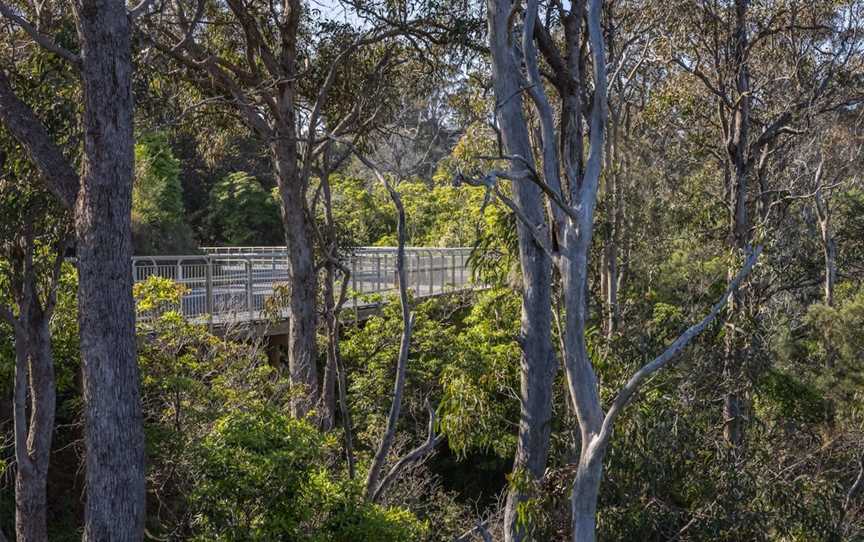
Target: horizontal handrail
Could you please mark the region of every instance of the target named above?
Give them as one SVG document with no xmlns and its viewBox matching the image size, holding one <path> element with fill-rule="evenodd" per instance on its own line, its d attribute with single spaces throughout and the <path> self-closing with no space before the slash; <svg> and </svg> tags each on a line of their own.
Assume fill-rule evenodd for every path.
<svg viewBox="0 0 864 542">
<path fill-rule="evenodd" d="M 211 321 L 218 320 L 223 323 L 261 320 L 268 300 L 274 296 L 280 286 L 288 284 L 288 256 L 283 247 L 204 247 L 210 253 L 171 255 L 137 256 L 132 259 L 133 276 L 136 283 L 155 275 L 172 280 L 187 287 L 179 308 L 186 318 L 205 318 Z M 473 288 L 468 262 L 472 249 L 465 247 L 407 247 L 406 252 L 406 275 L 415 296 L 422 297 Z M 341 256 L 350 274 L 350 288 L 360 294 L 384 294 L 397 292 L 396 261 L 397 247 L 358 247 Z M 365 303 L 354 298 L 351 302 L 356 306 Z M 234 252 L 216 252 L 223 248 Z M 268 248 L 269 252 L 255 251 Z M 337 273 L 340 280 L 344 275 Z M 242 249 L 248 252 L 235 252 Z"/>
<path fill-rule="evenodd" d="M 244 246 L 242 247 L 200 247 L 201 251 L 208 255 L 223 254 L 229 255 L 250 254 L 288 254 L 287 246 L 263 246 L 259 247 L 251 246 Z M 426 251 L 453 252 L 470 251 L 472 247 L 434 247 L 406 246 L 405 251 Z M 398 247 L 364 246 L 359 246 L 349 250 L 353 252 L 396 252 Z"/>
</svg>

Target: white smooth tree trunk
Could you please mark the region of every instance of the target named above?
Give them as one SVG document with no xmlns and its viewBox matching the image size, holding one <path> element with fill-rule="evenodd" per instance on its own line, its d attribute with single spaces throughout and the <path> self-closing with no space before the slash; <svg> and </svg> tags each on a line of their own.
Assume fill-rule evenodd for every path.
<svg viewBox="0 0 864 542">
<path fill-rule="evenodd" d="M 533 481 L 541 480 L 545 472 L 550 439 L 554 380 L 558 368 L 552 345 L 551 326 L 551 259 L 536 242 L 528 226 L 520 220 L 518 224 L 519 252 L 522 276 L 522 315 L 520 333 L 521 358 L 520 389 L 520 418 L 513 470 L 522 471 Z M 504 144 L 508 154 L 523 157 L 533 165 L 533 157 L 527 127 L 522 120 L 521 82 L 512 44 L 508 17 L 511 13 L 513 4 L 510 0 L 489 0 L 487 4 L 489 33 L 495 93 L 500 102 L 496 110 Z M 513 199 L 523 211 L 528 221 L 538 225 L 546 223 L 542 192 L 534 183 L 523 182 L 514 184 Z M 510 542 L 523 541 L 530 526 L 518 526 L 517 504 L 531 496 L 511 487 L 505 506 L 505 541 Z M 527 163 L 514 160 L 511 166 L 515 170 L 527 171 Z M 502 96 L 511 97 L 505 101 Z"/>
</svg>

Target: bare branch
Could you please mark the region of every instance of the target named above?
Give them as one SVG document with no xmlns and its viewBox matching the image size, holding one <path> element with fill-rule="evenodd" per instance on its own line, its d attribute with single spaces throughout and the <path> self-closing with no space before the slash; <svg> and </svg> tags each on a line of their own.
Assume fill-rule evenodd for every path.
<svg viewBox="0 0 864 542">
<path fill-rule="evenodd" d="M 487 526 L 491 520 L 487 519 L 480 521 L 479 519 L 475 526 L 458 536 L 453 542 L 468 542 L 473 539 L 473 535 L 476 533 L 480 534 L 485 542 L 491 542 L 492 540 L 491 536 L 488 531 Z"/>
<path fill-rule="evenodd" d="M 49 134 L 47 130 L 30 107 L 19 99 L 10 85 L 5 73 L 0 69 L 0 120 L 13 136 L 24 148 L 30 159 L 39 171 L 49 190 L 68 208 L 74 207 L 79 187 L 79 177 Z"/>
<path fill-rule="evenodd" d="M 545 222 L 535 223 L 529 220 L 527 216 L 523 211 L 513 200 L 503 193 L 497 185 L 497 178 L 512 178 L 508 173 L 492 170 L 482 179 L 473 179 L 460 173 L 454 180 L 454 184 L 458 185 L 462 182 L 477 187 L 483 187 L 490 193 L 492 193 L 514 213 L 518 220 L 524 224 L 535 242 L 551 259 L 555 260 L 557 255 L 548 236 L 548 229 Z"/>
<path fill-rule="evenodd" d="M 398 246 L 396 263 L 403 328 L 395 377 L 393 397 L 386 428 L 372 462 L 367 478 L 365 492 L 366 500 L 373 500 L 380 487 L 379 478 L 394 439 L 401 408 L 401 401 L 404 390 L 411 336 L 415 320 L 414 314 L 411 313 L 408 296 L 408 287 L 405 264 L 406 224 L 404 207 L 399 194 L 390 184 L 377 166 L 351 145 L 355 154 L 376 176 L 385 186 L 397 210 L 397 230 Z"/>
<path fill-rule="evenodd" d="M 543 88 L 538 65 L 537 51 L 534 44 L 534 32 L 536 24 L 538 5 L 538 0 L 528 0 L 524 17 L 523 40 L 522 45 L 529 86 L 528 92 L 533 101 L 540 120 L 542 139 L 542 164 L 545 180 L 544 184 L 548 185 L 549 190 L 544 190 L 547 194 L 552 193 L 557 195 L 556 201 L 564 201 L 561 196 L 560 163 L 555 134 L 555 125 L 553 117 L 553 110 Z M 553 215 L 559 224 L 564 220 L 561 212 L 565 210 L 566 204 L 560 204 L 552 209 Z"/>
<path fill-rule="evenodd" d="M 436 434 L 435 427 L 436 418 L 434 410 L 427 399 L 426 405 L 429 415 L 427 438 L 423 443 L 398 460 L 388 473 L 382 480 L 373 494 L 371 500 L 375 502 L 379 501 L 386 492 L 389 487 L 398 477 L 406 467 L 420 462 L 426 458 L 444 439 L 443 435 Z"/>
<path fill-rule="evenodd" d="M 324 82 L 320 88 L 309 119 L 308 135 L 309 143 L 304 154 L 302 179 L 308 178 L 315 149 L 314 140 L 321 109 L 327 101 L 330 90 L 336 78 L 338 70 L 354 51 L 363 46 L 371 44 L 395 35 L 395 31 L 380 33 L 369 33 L 357 39 L 339 53 L 331 64 Z M 384 55 L 379 65 L 385 63 L 389 58 L 389 53 Z M 357 108 L 352 108 L 354 114 Z"/>
<path fill-rule="evenodd" d="M 677 338 L 663 353 L 634 373 L 615 398 L 606 415 L 600 433 L 595 439 L 599 446 L 605 445 L 611 435 L 614 422 L 622 410 L 631 400 L 646 379 L 673 361 L 680 352 L 712 322 L 726 305 L 732 295 L 749 275 L 756 263 L 763 249 L 761 245 L 753 250 L 736 276 L 729 284 L 721 297 L 714 305 L 709 313 L 699 322 L 690 327 Z"/>
<path fill-rule="evenodd" d="M 843 509 L 844 513 L 848 510 L 852 501 L 864 485 L 864 458 L 859 459 L 859 471 L 855 480 L 847 492 L 844 501 Z"/>
<path fill-rule="evenodd" d="M 80 69 L 81 63 L 81 57 L 71 52 L 57 44 L 52 38 L 38 31 L 33 25 L 4 2 L 0 0 L 0 14 L 17 25 L 23 30 L 39 45 L 46 50 L 57 55 L 71 63 L 76 69 Z"/>
</svg>

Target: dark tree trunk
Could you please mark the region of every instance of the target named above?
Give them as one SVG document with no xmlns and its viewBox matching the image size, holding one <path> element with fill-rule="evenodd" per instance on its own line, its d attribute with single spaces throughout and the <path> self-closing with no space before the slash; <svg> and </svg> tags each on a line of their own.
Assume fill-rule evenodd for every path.
<svg viewBox="0 0 864 542">
<path fill-rule="evenodd" d="M 727 140 L 727 150 L 733 173 L 730 190 L 730 224 L 729 241 L 732 251 L 747 256 L 750 245 L 750 224 L 747 199 L 749 174 L 748 137 L 750 126 L 750 78 L 747 63 L 748 35 L 747 24 L 749 0 L 736 0 L 735 47 L 736 88 L 737 96 L 732 122 Z M 736 291 L 728 306 L 728 320 L 732 325 L 727 326 L 723 375 L 727 389 L 724 399 L 723 411 L 724 421 L 724 437 L 729 444 L 737 447 L 743 442 L 745 430 L 740 387 L 740 381 L 745 354 L 741 346 L 742 338 L 737 330 L 743 315 L 743 297 Z M 735 265 L 727 270 L 730 281 L 736 274 Z"/>
<path fill-rule="evenodd" d="M 81 77 L 83 96 L 83 159 L 80 179 L 31 109 L 15 97 L 5 77 L 0 74 L 0 117 L 13 135 L 21 142 L 49 189 L 67 206 L 74 209 L 77 244 L 79 326 L 85 422 L 86 469 L 85 541 L 140 541 L 143 537 L 145 502 L 144 439 L 135 344 L 134 303 L 132 298 L 131 247 L 131 197 L 133 166 L 133 106 L 131 83 L 130 17 L 122 0 L 84 0 L 73 4 L 81 52 L 80 57 L 67 52 L 63 56 L 76 64 Z"/>
<path fill-rule="evenodd" d="M 323 291 L 327 337 L 327 345 L 326 362 L 322 387 L 322 417 L 321 426 L 325 431 L 335 427 L 337 390 L 342 390 L 337 384 L 340 375 L 339 346 L 339 314 L 344 297 L 341 291 L 338 301 L 335 294 L 338 260 L 338 242 L 332 208 L 332 194 L 329 180 L 330 170 L 329 162 L 330 156 L 329 148 L 323 154 L 323 167 L 320 175 L 320 179 L 325 217 L 324 232 L 321 237 L 326 239 L 324 248 L 326 261 L 325 267 L 326 273 Z M 346 425 L 346 455 L 348 459 L 349 475 L 353 480 L 353 454 L 351 442 L 350 427 Z M 343 414 L 346 412 L 342 393 L 339 393 L 339 403 L 343 405 Z M 348 284 L 343 281 L 343 289 Z M 347 275 L 343 280 L 348 281 Z"/>
<path fill-rule="evenodd" d="M 303 418 L 316 406 L 319 394 L 316 361 L 316 312 L 317 276 L 314 263 L 312 236 L 313 232 L 306 203 L 306 188 L 300 177 L 297 165 L 297 151 L 296 140 L 292 125 L 285 128 L 286 134 L 278 141 L 271 144 L 277 176 L 288 256 L 288 274 L 290 286 L 289 305 L 289 340 L 288 351 L 290 380 L 295 398 L 292 402 L 292 415 Z"/>
<path fill-rule="evenodd" d="M 76 222 L 79 283 L 78 299 L 83 386 L 85 406 L 86 474 L 87 495 L 84 539 L 89 542 L 142 540 L 145 514 L 145 455 L 136 348 L 131 266 L 131 197 L 133 166 L 133 102 L 131 90 L 132 69 L 130 39 L 131 29 L 124 1 L 118 0 L 86 0 L 77 6 L 77 25 L 82 51 L 84 154 L 81 184 L 76 203 Z"/>
<path fill-rule="evenodd" d="M 306 201 L 308 178 L 299 166 L 296 109 L 297 85 L 297 37 L 302 8 L 300 0 L 285 0 L 279 22 L 279 37 L 278 70 L 280 74 L 275 101 L 275 117 L 272 128 L 271 153 L 275 168 L 288 255 L 288 276 L 290 284 L 289 308 L 289 375 L 294 396 L 292 403 L 292 415 L 303 418 L 317 405 L 320 391 L 316 363 L 316 299 L 317 277 L 314 262 L 311 216 Z"/>
<path fill-rule="evenodd" d="M 15 326 L 16 363 L 14 401 L 17 470 L 15 485 L 16 507 L 16 535 L 19 542 L 47 542 L 47 480 L 54 423 L 56 398 L 53 359 L 47 316 L 42 311 L 37 298 L 31 296 L 31 307 L 22 308 L 22 317 Z"/>
<path fill-rule="evenodd" d="M 332 263 L 327 263 L 326 268 L 325 284 L 323 288 L 324 292 L 325 313 L 327 337 L 327 346 L 326 359 L 323 376 L 321 399 L 321 430 L 328 431 L 335 427 L 337 378 L 338 322 L 335 315 L 335 299 L 334 292 L 335 270 Z"/>
</svg>

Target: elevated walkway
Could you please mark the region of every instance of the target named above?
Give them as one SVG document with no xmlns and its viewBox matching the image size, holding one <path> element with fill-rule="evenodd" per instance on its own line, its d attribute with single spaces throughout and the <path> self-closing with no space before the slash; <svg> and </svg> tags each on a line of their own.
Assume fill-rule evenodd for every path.
<svg viewBox="0 0 864 542">
<path fill-rule="evenodd" d="M 141 282 L 152 276 L 167 278 L 185 286 L 186 290 L 181 302 L 180 311 L 186 318 L 210 325 L 215 333 L 224 334 L 233 328 L 242 327 L 258 336 L 269 336 L 287 333 L 287 311 L 267 302 L 283 287 L 288 285 L 288 262 L 285 247 L 204 247 L 200 255 L 135 256 L 132 261 L 134 282 Z M 406 273 L 410 289 L 416 299 L 475 289 L 468 267 L 470 248 L 442 248 L 406 247 Z M 350 271 L 350 287 L 356 295 L 347 300 L 343 314 L 356 318 L 364 318 L 378 308 L 379 302 L 363 299 L 372 294 L 389 295 L 398 291 L 395 247 L 358 247 L 345 256 L 344 264 Z"/>
</svg>

